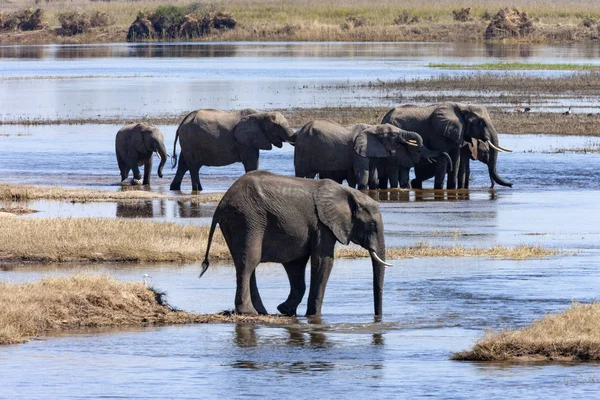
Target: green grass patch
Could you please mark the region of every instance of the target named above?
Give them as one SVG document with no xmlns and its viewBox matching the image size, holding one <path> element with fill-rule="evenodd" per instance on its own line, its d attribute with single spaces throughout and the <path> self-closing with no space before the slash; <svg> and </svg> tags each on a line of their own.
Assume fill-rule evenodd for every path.
<svg viewBox="0 0 600 400">
<path fill-rule="evenodd" d="M 466 64 L 452 63 L 431 63 L 427 66 L 431 68 L 449 69 L 458 70 L 458 69 L 465 70 L 563 70 L 567 71 L 592 70 L 600 70 L 600 65 L 590 64 L 577 64 L 567 63 L 555 64 L 533 63 L 529 63 L 515 62 L 511 63 L 501 62 L 495 63 Z"/>
</svg>

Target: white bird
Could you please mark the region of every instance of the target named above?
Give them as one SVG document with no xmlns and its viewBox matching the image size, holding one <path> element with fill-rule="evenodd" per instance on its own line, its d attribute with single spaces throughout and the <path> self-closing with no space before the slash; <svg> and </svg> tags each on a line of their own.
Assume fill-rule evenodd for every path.
<svg viewBox="0 0 600 400">
<path fill-rule="evenodd" d="M 570 115 L 572 114 L 571 107 L 569 107 L 569 108 L 565 113 L 564 111 L 563 115 Z"/>
<path fill-rule="evenodd" d="M 149 280 L 153 277 L 147 274 L 144 274 L 143 277 L 143 282 L 146 287 L 149 287 Z"/>
</svg>

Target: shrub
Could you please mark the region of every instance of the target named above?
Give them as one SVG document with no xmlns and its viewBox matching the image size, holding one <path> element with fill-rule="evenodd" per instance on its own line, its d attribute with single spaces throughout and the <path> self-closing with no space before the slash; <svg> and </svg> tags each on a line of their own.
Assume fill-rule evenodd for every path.
<svg viewBox="0 0 600 400">
<path fill-rule="evenodd" d="M 416 16 L 413 16 L 405 10 L 394 19 L 394 24 L 399 25 L 406 25 L 420 22 L 420 18 Z"/>
<path fill-rule="evenodd" d="M 234 29 L 237 23 L 235 19 L 229 14 L 212 10 L 203 12 L 200 4 L 194 4 L 184 7 L 179 7 L 170 5 L 166 6 L 161 6 L 148 15 L 140 12 L 137 17 L 128 30 L 127 39 L 129 41 L 141 40 L 155 38 L 166 40 L 180 38 L 190 38 L 197 37 L 209 34 L 213 30 Z"/>
<path fill-rule="evenodd" d="M 345 30 L 356 28 L 357 28 L 368 25 L 366 18 L 362 17 L 352 16 L 347 17 L 345 23 L 341 25 L 341 28 Z"/>
<path fill-rule="evenodd" d="M 58 35 L 71 36 L 87 32 L 91 28 L 96 27 L 107 26 L 109 22 L 108 14 L 97 11 L 89 15 L 80 11 L 67 11 L 62 13 L 58 14 L 58 20 L 61 26 L 57 31 Z"/>
<path fill-rule="evenodd" d="M 454 20 L 462 22 L 467 22 L 472 20 L 471 13 L 471 9 L 469 6 L 468 8 L 464 8 L 452 11 Z"/>
<path fill-rule="evenodd" d="M 44 13 L 42 9 L 33 10 L 32 7 L 24 10 L 11 13 L 6 15 L 2 14 L 0 21 L 2 23 L 1 28 L 3 30 L 11 30 L 30 31 L 43 29 L 47 27 L 47 24 L 42 21 L 42 18 Z"/>
<path fill-rule="evenodd" d="M 522 12 L 515 8 L 506 8 L 500 10 L 492 19 L 485 32 L 485 39 L 492 39 L 508 37 L 524 37 L 529 35 L 534 32 L 535 28 L 533 22 L 525 12 Z"/>
<path fill-rule="evenodd" d="M 596 19 L 592 18 L 587 18 L 582 21 L 582 25 L 587 28 L 592 28 L 598 24 L 598 22 Z"/>
<path fill-rule="evenodd" d="M 101 27 L 108 26 L 109 24 L 109 18 L 107 13 L 96 11 L 90 15 L 90 23 L 92 27 Z"/>
</svg>

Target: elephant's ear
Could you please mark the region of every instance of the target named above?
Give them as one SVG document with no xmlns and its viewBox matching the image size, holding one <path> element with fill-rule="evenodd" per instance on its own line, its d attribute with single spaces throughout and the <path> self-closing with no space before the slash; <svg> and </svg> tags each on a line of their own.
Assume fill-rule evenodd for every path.
<svg viewBox="0 0 600 400">
<path fill-rule="evenodd" d="M 383 158 L 392 155 L 392 153 L 385 146 L 380 136 L 382 133 L 377 125 L 361 130 L 360 132 L 356 137 L 354 143 L 354 149 L 356 153 L 363 157 L 368 157 Z"/>
<path fill-rule="evenodd" d="M 431 117 L 432 124 L 435 128 L 436 132 L 458 144 L 462 143 L 464 139 L 464 135 L 465 123 L 464 118 L 458 107 L 454 104 L 443 104 L 434 110 Z"/>
<path fill-rule="evenodd" d="M 328 180 L 323 180 L 318 190 L 314 195 L 317 212 L 319 220 L 331 230 L 339 242 L 345 245 L 349 244 L 351 231 L 353 226 L 353 217 L 355 213 L 356 205 L 351 189 Z"/>
<path fill-rule="evenodd" d="M 234 128 L 233 135 L 237 142 L 247 146 L 264 150 L 272 150 L 272 145 L 262 129 L 261 121 L 256 116 L 259 114 L 252 114 L 242 118 L 238 124 Z"/>
</svg>

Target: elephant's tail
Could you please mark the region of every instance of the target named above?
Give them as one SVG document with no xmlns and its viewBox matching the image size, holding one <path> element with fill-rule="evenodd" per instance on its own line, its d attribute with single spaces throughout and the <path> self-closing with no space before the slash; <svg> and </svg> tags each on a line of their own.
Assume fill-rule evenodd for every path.
<svg viewBox="0 0 600 400">
<path fill-rule="evenodd" d="M 211 226 L 208 239 L 204 262 L 203 260 L 202 265 L 202 270 L 199 276 L 199 278 L 201 278 L 207 270 L 209 266 L 209 254 L 214 232 L 219 221 L 219 216 L 218 218 L 219 211 L 218 207 L 213 216 L 213 217 Z"/>
<path fill-rule="evenodd" d="M 176 135 L 174 141 L 174 145 L 173 150 L 171 163 L 172 165 L 172 169 L 174 169 L 177 165 L 178 157 L 176 151 L 176 147 L 179 135 L 179 129 L 181 125 L 177 128 Z"/>
</svg>

